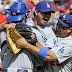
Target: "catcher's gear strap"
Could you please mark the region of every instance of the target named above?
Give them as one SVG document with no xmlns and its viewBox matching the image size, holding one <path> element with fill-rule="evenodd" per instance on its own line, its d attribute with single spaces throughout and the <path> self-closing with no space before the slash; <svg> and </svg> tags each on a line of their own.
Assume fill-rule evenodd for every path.
<svg viewBox="0 0 72 72">
<path fill-rule="evenodd" d="M 47 49 L 43 48 L 40 47 L 40 49 L 37 55 L 37 57 L 42 58 L 40 59 L 45 59 L 46 55 L 47 55 L 48 51 Z"/>
<path fill-rule="evenodd" d="M 43 66 L 38 66 L 34 68 L 34 72 L 44 72 Z"/>
<path fill-rule="evenodd" d="M 7 44 L 7 41 L 6 40 L 2 42 L 4 43 L 1 44 L 1 49 L 2 51 L 2 47 L 6 44 Z"/>
<path fill-rule="evenodd" d="M 7 43 L 3 45 L 2 47 L 1 58 L 2 62 L 3 60 L 3 58 L 6 54 L 6 50 L 7 52 L 8 47 Z"/>
</svg>

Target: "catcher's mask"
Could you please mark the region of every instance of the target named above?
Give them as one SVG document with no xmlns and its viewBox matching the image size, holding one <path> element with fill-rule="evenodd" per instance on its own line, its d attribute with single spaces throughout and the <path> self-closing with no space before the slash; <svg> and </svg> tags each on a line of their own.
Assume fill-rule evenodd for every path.
<svg viewBox="0 0 72 72">
<path fill-rule="evenodd" d="M 10 21 L 21 21 L 24 17 L 26 14 L 27 13 L 31 12 L 29 11 L 28 10 L 29 6 L 26 2 L 19 0 L 20 1 L 16 1 L 14 2 L 9 10 L 9 12 L 10 12 L 8 17 L 6 18 Z"/>
</svg>

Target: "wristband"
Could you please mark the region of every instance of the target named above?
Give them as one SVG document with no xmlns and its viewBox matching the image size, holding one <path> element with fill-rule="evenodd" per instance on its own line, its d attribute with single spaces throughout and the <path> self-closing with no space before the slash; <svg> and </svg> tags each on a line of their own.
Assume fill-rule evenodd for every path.
<svg viewBox="0 0 72 72">
<path fill-rule="evenodd" d="M 37 55 L 37 57 L 42 58 L 40 59 L 45 59 L 46 56 L 48 51 L 47 49 L 43 48 L 40 47 L 40 49 Z"/>
</svg>

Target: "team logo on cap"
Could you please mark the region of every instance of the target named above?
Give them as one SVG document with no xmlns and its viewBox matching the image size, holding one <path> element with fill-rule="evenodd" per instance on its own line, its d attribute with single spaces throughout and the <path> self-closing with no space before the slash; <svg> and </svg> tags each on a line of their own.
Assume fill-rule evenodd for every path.
<svg viewBox="0 0 72 72">
<path fill-rule="evenodd" d="M 67 15 L 62 16 L 65 18 L 66 16 Z"/>
<path fill-rule="evenodd" d="M 63 16 L 64 20 L 66 20 L 67 24 L 68 22 L 69 21 L 65 19 L 66 15 Z"/>
<path fill-rule="evenodd" d="M 46 5 L 47 3 L 47 8 L 50 8 L 50 6 L 47 2 Z"/>
<path fill-rule="evenodd" d="M 20 10 L 17 10 L 18 13 L 20 13 Z"/>
</svg>

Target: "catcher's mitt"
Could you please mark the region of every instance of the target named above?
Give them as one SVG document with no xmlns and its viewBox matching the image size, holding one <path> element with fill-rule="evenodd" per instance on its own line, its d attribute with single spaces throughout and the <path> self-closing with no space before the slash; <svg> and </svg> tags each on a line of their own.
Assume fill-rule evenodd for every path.
<svg viewBox="0 0 72 72">
<path fill-rule="evenodd" d="M 22 37 L 17 30 L 12 28 L 8 28 L 6 32 L 6 36 L 7 42 L 11 52 L 14 54 L 17 54 L 21 49 L 16 46 L 16 41 L 17 39 Z"/>
<path fill-rule="evenodd" d="M 20 35 L 26 39 L 30 44 L 35 45 L 37 41 L 37 39 L 36 35 L 32 32 L 32 27 L 27 26 L 29 25 L 23 24 L 19 22 L 20 23 L 16 23 L 16 30 L 19 31 Z M 33 35 L 34 34 L 34 37 L 30 37 Z"/>
</svg>

